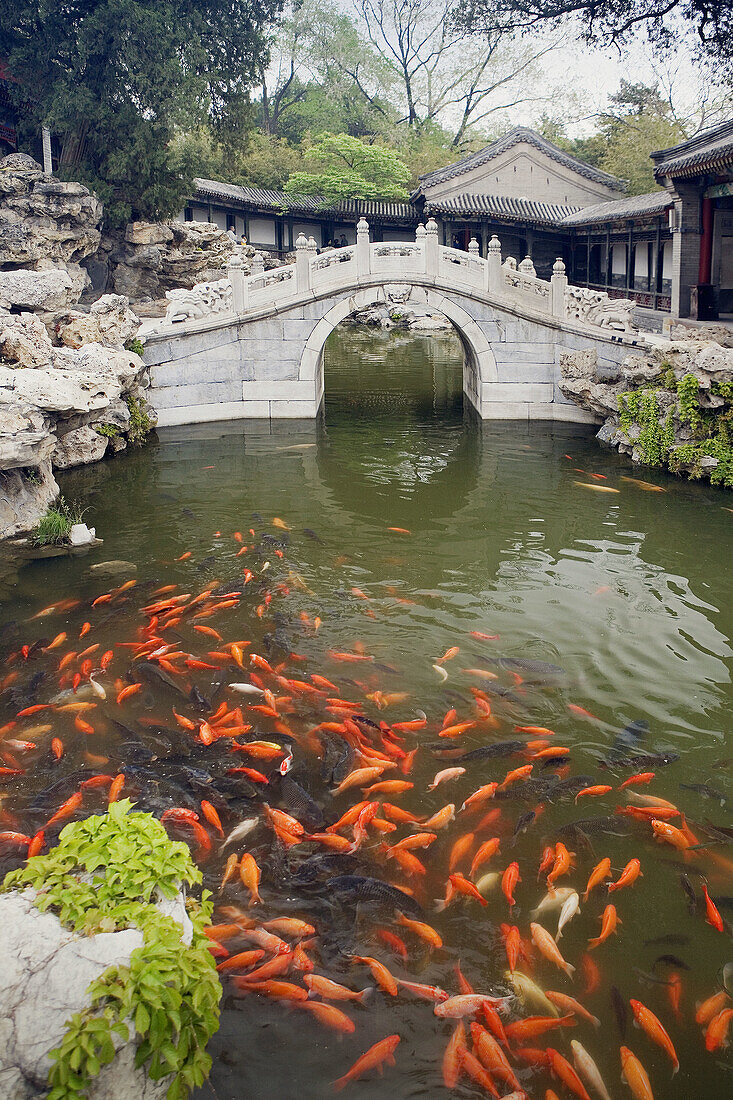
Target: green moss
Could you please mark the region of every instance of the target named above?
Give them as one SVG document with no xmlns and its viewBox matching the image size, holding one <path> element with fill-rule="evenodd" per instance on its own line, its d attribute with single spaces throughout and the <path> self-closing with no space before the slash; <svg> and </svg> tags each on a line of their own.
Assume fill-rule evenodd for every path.
<svg viewBox="0 0 733 1100">
<path fill-rule="evenodd" d="M 203 930 L 211 919 L 210 895 L 204 890 L 200 903 L 190 898 L 186 905 L 194 928 L 191 946 L 181 943 L 181 927 L 152 904 L 156 891 L 171 899 L 181 884 L 194 887 L 202 880 L 185 843 L 171 841 L 160 822 L 148 814 L 132 813 L 129 799 L 112 804 L 108 812 L 64 827 L 57 846 L 46 856 L 33 857 L 25 866 L 7 875 L 1 890 L 32 888 L 37 891 L 34 903 L 41 911 L 53 910 L 65 926 L 84 936 L 136 927 L 143 933 L 144 945 L 132 953 L 128 966 L 111 966 L 89 986 L 90 1006 L 70 1019 L 61 1045 L 51 1053 L 48 1100 L 75 1100 L 86 1095 L 91 1081 L 115 1056 L 113 1035 L 129 1040 L 129 1023 L 134 1024 L 138 1045 L 135 1065 L 144 1067 L 153 1081 L 174 1074 L 167 1100 L 178 1100 L 205 1081 L 212 1063 L 205 1046 L 217 1028 L 221 988 Z"/>
<path fill-rule="evenodd" d="M 145 441 L 152 428 L 150 420 L 142 402 L 129 393 L 125 398 L 130 416 L 129 425 L 127 431 L 128 441 L 133 445 L 142 445 Z"/>
<path fill-rule="evenodd" d="M 125 345 L 125 349 L 139 356 L 143 356 L 144 346 L 139 338 L 135 337 L 127 342 Z"/>
<path fill-rule="evenodd" d="M 67 503 L 63 497 L 59 497 L 58 501 L 48 509 L 31 534 L 31 539 L 36 546 L 62 545 L 68 542 L 72 526 L 82 522 L 84 511 L 79 505 Z"/>
<path fill-rule="evenodd" d="M 726 400 L 733 401 L 733 380 L 725 382 L 712 381 L 710 389 L 712 394 L 724 397 Z"/>
<path fill-rule="evenodd" d="M 637 449 L 643 463 L 652 466 L 664 465 L 674 440 L 674 416 L 671 408 L 662 421 L 658 398 L 658 389 L 646 389 L 638 391 L 629 391 L 619 394 L 618 401 L 621 428 L 629 440 Z M 635 439 L 631 438 L 634 425 L 638 425 L 640 430 Z"/>
<path fill-rule="evenodd" d="M 678 394 L 678 413 L 681 423 L 688 424 L 694 430 L 700 426 L 701 422 L 699 403 L 699 380 L 693 375 L 689 373 L 684 375 L 678 384 L 677 390 Z"/>
<path fill-rule="evenodd" d="M 108 438 L 116 438 L 120 433 L 120 428 L 114 424 L 105 423 L 104 424 L 94 425 L 94 431 L 101 436 Z"/>
</svg>

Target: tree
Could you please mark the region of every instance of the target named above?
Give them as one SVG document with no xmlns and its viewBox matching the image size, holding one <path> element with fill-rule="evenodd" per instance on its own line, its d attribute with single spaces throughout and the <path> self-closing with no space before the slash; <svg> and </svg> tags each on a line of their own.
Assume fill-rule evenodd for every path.
<svg viewBox="0 0 733 1100">
<path fill-rule="evenodd" d="M 314 164 L 314 172 L 294 172 L 285 187 L 286 193 L 320 195 L 328 205 L 347 199 L 364 199 L 407 200 L 409 196 L 406 187 L 410 178 L 410 171 L 393 150 L 383 146 L 368 145 L 350 135 L 325 133 L 320 135 L 305 157 Z"/>
<path fill-rule="evenodd" d="M 468 128 L 484 122 L 492 113 L 547 97 L 548 93 L 539 94 L 534 65 L 555 46 L 546 40 L 532 46 L 515 42 L 511 34 L 489 24 L 468 32 L 451 16 L 454 0 L 354 0 L 371 42 L 382 58 L 391 63 L 402 86 L 404 121 L 414 127 L 431 121 L 451 125 L 454 147 L 461 144 Z"/>
<path fill-rule="evenodd" d="M 600 161 L 600 168 L 628 181 L 628 189 L 631 194 L 641 194 L 657 189 L 649 154 L 654 150 L 669 147 L 684 139 L 687 135 L 681 125 L 672 115 L 669 102 L 662 97 L 658 88 L 622 80 L 618 91 L 610 97 L 609 106 L 599 119 L 599 129 L 607 147 Z"/>
<path fill-rule="evenodd" d="M 249 90 L 268 59 L 266 29 L 280 8 L 279 0 L 97 0 L 0 0 L 0 53 L 15 81 L 24 112 L 38 128 L 45 124 L 63 139 L 59 174 L 88 182 L 105 202 L 108 223 L 117 224 L 132 218 L 154 218 L 175 212 L 190 187 L 190 176 L 170 145 L 175 128 L 195 126 L 208 120 L 212 127 L 240 131 L 251 118 L 247 109 Z"/>
<path fill-rule="evenodd" d="M 535 29 L 560 23 L 571 17 L 576 19 L 587 42 L 625 46 L 636 32 L 645 32 L 657 49 L 674 51 L 684 30 L 689 27 L 695 34 L 698 54 L 715 71 L 733 72 L 733 6 L 730 0 L 454 0 L 451 21 L 456 27 L 480 33 L 487 25 L 509 31 Z"/>
</svg>

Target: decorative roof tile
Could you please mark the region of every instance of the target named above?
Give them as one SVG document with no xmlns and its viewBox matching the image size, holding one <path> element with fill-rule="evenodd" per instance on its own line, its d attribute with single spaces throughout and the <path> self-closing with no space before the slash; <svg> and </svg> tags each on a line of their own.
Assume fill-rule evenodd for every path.
<svg viewBox="0 0 733 1100">
<path fill-rule="evenodd" d="M 690 139 L 670 148 L 652 152 L 651 157 L 655 163 L 654 172 L 656 178 L 668 177 L 693 176 L 717 171 L 724 167 L 733 168 L 733 119 L 702 131 Z"/>
<path fill-rule="evenodd" d="M 326 206 L 320 196 L 290 194 L 280 191 L 229 184 L 196 177 L 194 198 L 213 199 L 233 203 L 242 208 L 266 209 L 275 212 L 328 215 L 335 218 L 356 219 L 362 216 L 417 224 L 420 215 L 410 203 L 368 200 L 345 200 L 337 204 Z"/>
<path fill-rule="evenodd" d="M 464 193 L 442 200 L 426 201 L 426 214 L 435 213 L 462 216 L 491 216 L 510 221 L 529 222 L 546 225 L 558 225 L 566 217 L 577 211 L 579 207 L 548 203 L 522 198 L 517 198 L 498 195 Z"/>
<path fill-rule="evenodd" d="M 651 193 L 603 202 L 588 206 L 566 216 L 562 221 L 562 226 L 576 226 L 649 216 L 661 213 L 673 203 L 668 192 L 661 190 Z"/>
<path fill-rule="evenodd" d="M 445 167 L 426 174 L 420 177 L 420 188 L 424 193 L 425 189 L 455 178 L 489 161 L 517 144 L 524 143 L 532 145 L 547 156 L 587 179 L 606 186 L 614 190 L 623 191 L 625 187 L 624 182 L 616 177 L 575 158 L 529 128 L 523 127 L 515 127 L 508 133 L 483 149 Z"/>
</svg>

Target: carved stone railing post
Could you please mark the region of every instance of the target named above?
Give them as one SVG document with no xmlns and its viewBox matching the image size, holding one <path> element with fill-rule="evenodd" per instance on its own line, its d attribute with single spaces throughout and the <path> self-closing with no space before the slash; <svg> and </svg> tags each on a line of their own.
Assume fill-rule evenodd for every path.
<svg viewBox="0 0 733 1100">
<path fill-rule="evenodd" d="M 422 272 L 426 270 L 427 259 L 426 244 L 426 238 L 427 234 L 424 224 L 420 223 L 416 228 L 415 237 L 416 243 L 420 249 L 421 255 L 417 261 L 422 268 Z"/>
<path fill-rule="evenodd" d="M 248 286 L 245 277 L 241 258 L 233 255 L 228 266 L 228 275 L 232 289 L 232 307 L 235 314 L 239 314 L 245 312 L 248 307 L 248 297 L 249 299 Z"/>
<path fill-rule="evenodd" d="M 551 299 L 552 315 L 556 317 L 561 318 L 565 316 L 565 294 L 568 284 L 565 265 L 562 258 L 558 257 L 553 266 L 553 273 L 551 279 Z"/>
<path fill-rule="evenodd" d="M 251 267 L 251 274 L 254 276 L 260 275 L 264 273 L 264 256 L 260 251 L 256 251 L 253 257 Z"/>
<path fill-rule="evenodd" d="M 536 270 L 530 256 L 526 256 L 518 266 L 518 270 L 524 274 L 533 278 L 536 278 Z"/>
<path fill-rule="evenodd" d="M 425 250 L 426 264 L 425 266 L 426 274 L 436 276 L 438 275 L 439 267 L 439 256 L 438 225 L 434 218 L 431 217 L 426 224 L 426 235 Z"/>
<path fill-rule="evenodd" d="M 468 250 L 469 254 L 474 257 L 479 258 L 479 245 L 477 240 L 472 237 L 469 243 Z"/>
<path fill-rule="evenodd" d="M 371 269 L 371 255 L 369 237 L 369 226 L 367 221 L 362 217 L 357 224 L 357 241 L 356 245 L 357 277 L 369 276 Z"/>
<path fill-rule="evenodd" d="M 488 251 L 486 273 L 486 289 L 488 293 L 501 293 L 503 282 L 503 277 L 501 267 L 501 245 L 499 239 L 493 234 L 488 245 Z"/>
<path fill-rule="evenodd" d="M 308 239 L 307 247 L 307 251 L 310 257 L 312 257 L 318 254 L 318 247 L 314 237 L 310 236 Z"/>
<path fill-rule="evenodd" d="M 296 240 L 296 288 L 297 292 L 304 292 L 310 289 L 310 267 L 308 251 L 308 240 L 301 231 Z"/>
</svg>

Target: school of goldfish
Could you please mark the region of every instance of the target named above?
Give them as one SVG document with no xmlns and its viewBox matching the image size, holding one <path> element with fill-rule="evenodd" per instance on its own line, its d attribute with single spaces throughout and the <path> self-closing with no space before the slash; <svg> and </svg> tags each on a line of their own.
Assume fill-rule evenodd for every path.
<svg viewBox="0 0 733 1100">
<path fill-rule="evenodd" d="M 385 668 L 359 643 L 321 650 L 318 662 L 265 637 L 293 593 L 313 595 L 284 562 L 285 544 L 263 543 L 253 528 L 232 535 L 237 574 L 196 591 L 126 582 L 84 604 L 66 599 L 40 611 L 27 630 L 63 615 L 66 629 L 6 651 L 0 683 L 0 855 L 6 869 L 49 849 L 62 826 L 126 795 L 189 843 L 217 897 L 215 922 L 206 935 L 228 997 L 269 998 L 346 1037 L 355 1062 L 332 1082 L 336 1091 L 411 1056 L 396 1032 L 362 1050 L 359 1021 L 394 997 L 424 1002 L 426 1023 L 439 1038 L 435 1056 L 446 1089 L 466 1086 L 495 1097 L 610 1098 L 617 1083 L 604 1078 L 596 1059 L 615 1041 L 611 1024 L 590 1011 L 610 981 L 603 962 L 610 937 L 623 937 L 625 902 L 631 890 L 644 891 L 644 867 L 662 849 L 678 860 L 693 904 L 689 920 L 709 925 L 729 945 L 730 929 L 716 904 L 715 890 L 731 876 L 733 865 L 678 806 L 654 793 L 656 771 L 640 768 L 622 780 L 611 763 L 597 777 L 573 776 L 573 752 L 554 728 L 516 721 L 511 702 L 522 699 L 523 677 L 511 661 L 480 662 L 498 639 L 479 630 L 457 639 L 432 664 L 442 685 L 467 655 L 479 666 L 460 669 L 474 683 L 442 714 L 420 712 L 402 678 L 399 691 L 384 688 Z M 634 1100 L 660 1096 L 680 1066 L 674 1036 L 695 1031 L 701 1056 L 721 1057 L 733 1022 L 733 997 L 711 974 L 707 995 L 693 1003 L 677 966 L 641 996 L 614 1006 L 618 1018 L 630 1011 L 638 1031 L 617 1045 L 618 1072 Z M 619 867 L 603 830 L 573 851 L 572 835 L 544 832 L 543 813 L 560 791 L 582 807 L 598 802 L 630 831 L 639 853 Z M 485 932 L 504 960 L 490 979 L 465 972 L 454 914 L 468 912 Z M 353 914 L 369 953 L 329 945 L 328 905 Z M 320 617 L 301 610 L 297 627 L 311 650 L 319 641 Z M 107 645 L 95 640 L 120 621 L 134 625 L 130 636 Z M 518 836 L 536 837 L 536 859 L 512 858 Z M 168 759 L 175 771 L 170 787 L 153 779 Z M 417 981 L 428 966 L 442 974 L 441 985 Z M 350 595 L 368 608 L 369 593 L 354 587 Z M 593 714 L 571 703 L 570 713 L 593 722 Z M 34 690 L 42 700 L 14 708 Z M 322 892 L 314 918 L 313 883 Z M 275 516 L 272 527 L 287 532 L 287 523 Z M 430 764 L 431 781 L 417 779 Z M 49 769 L 57 781 L 44 788 Z"/>
</svg>

